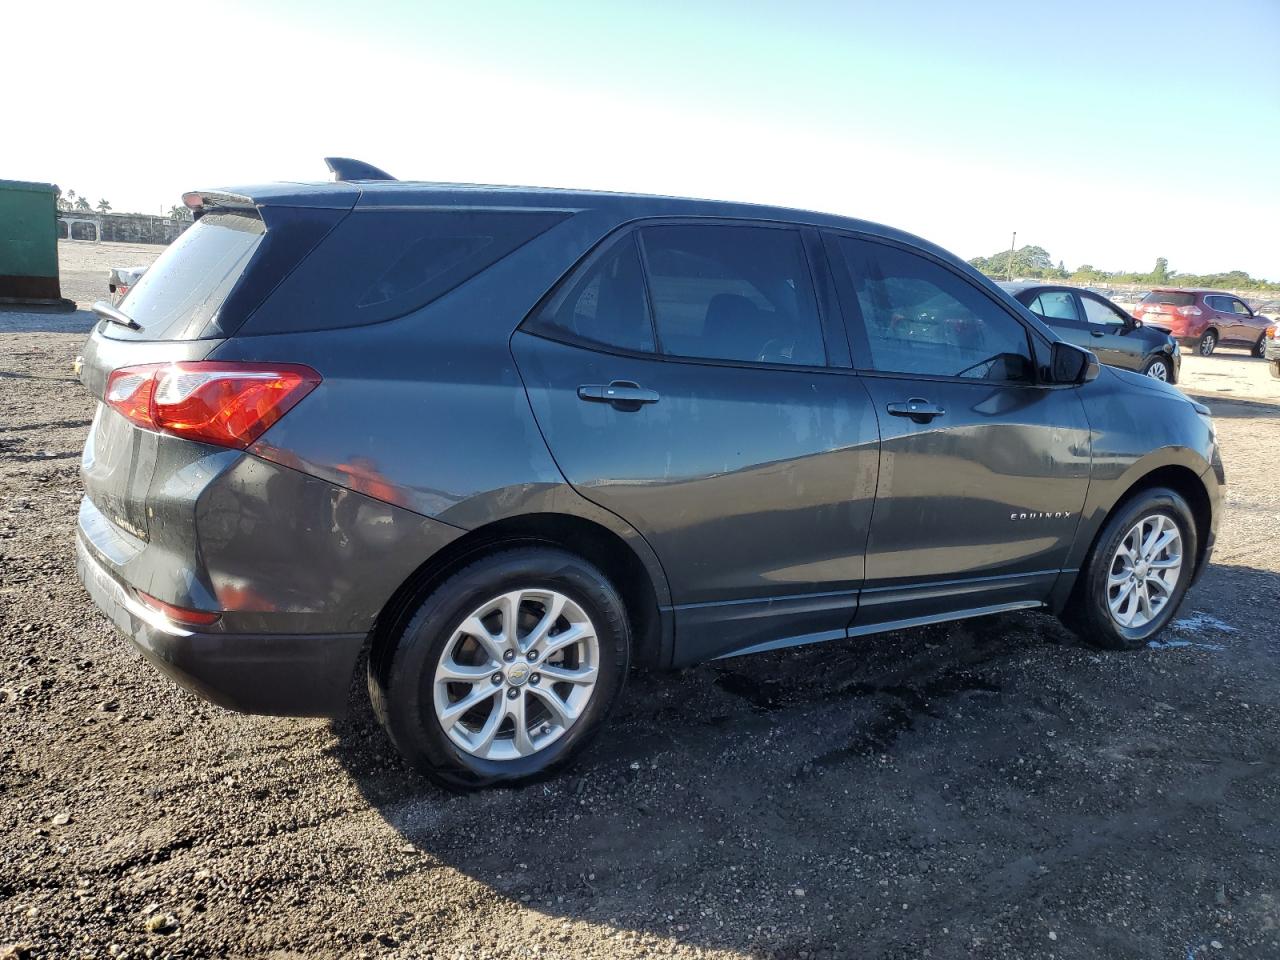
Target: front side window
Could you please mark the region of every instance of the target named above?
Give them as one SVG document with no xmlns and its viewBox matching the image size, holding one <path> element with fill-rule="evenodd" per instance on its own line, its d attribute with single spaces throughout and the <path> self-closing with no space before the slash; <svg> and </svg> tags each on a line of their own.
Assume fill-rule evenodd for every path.
<svg viewBox="0 0 1280 960">
<path fill-rule="evenodd" d="M 1082 301 L 1088 321 L 1095 324 L 1114 326 L 1124 326 L 1127 318 L 1117 310 L 1109 305 L 1102 302 L 1086 296 L 1082 296 Z"/>
<path fill-rule="evenodd" d="M 676 356 L 780 364 L 825 365 L 826 355 L 811 277 L 800 233 L 794 230 L 732 225 L 669 225 L 643 228 L 639 231 L 647 269 L 651 305 L 661 352 Z"/>
<path fill-rule="evenodd" d="M 877 371 L 906 374 L 1026 382 L 1034 379 L 1027 334 L 1022 325 L 990 298 L 946 268 L 926 258 L 891 245 L 842 237 L 839 242 L 858 300 L 871 353 L 870 364 Z"/>
<path fill-rule="evenodd" d="M 1247 316 L 1251 315 L 1246 305 L 1238 299 L 1232 298 L 1230 302 L 1232 311 L 1238 315 Z"/>
<path fill-rule="evenodd" d="M 1042 318 L 1048 320 L 1056 319 L 1079 321 L 1073 294 L 1068 291 L 1047 291 L 1039 294 L 1028 306 L 1033 312 Z"/>
<path fill-rule="evenodd" d="M 635 351 L 652 352 L 655 347 L 652 327 L 645 298 L 642 269 L 634 235 L 626 235 L 608 248 L 549 303 L 537 320 L 537 325 L 554 334 L 566 334 L 572 338 Z"/>
</svg>

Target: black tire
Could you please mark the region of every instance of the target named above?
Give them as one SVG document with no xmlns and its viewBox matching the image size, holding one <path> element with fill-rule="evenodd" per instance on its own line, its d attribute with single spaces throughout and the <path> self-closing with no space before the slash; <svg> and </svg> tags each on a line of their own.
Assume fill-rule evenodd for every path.
<svg viewBox="0 0 1280 960">
<path fill-rule="evenodd" d="M 1198 548 L 1195 521 L 1189 506 L 1180 494 L 1170 489 L 1158 487 L 1141 491 L 1118 506 L 1108 518 L 1077 579 L 1074 591 L 1062 616 L 1064 623 L 1086 643 L 1101 648 L 1122 650 L 1140 648 L 1164 629 L 1176 614 L 1194 574 Z M 1124 537 L 1141 518 L 1159 513 L 1171 519 L 1177 526 L 1182 539 L 1183 564 L 1169 601 L 1149 623 L 1137 629 L 1122 626 L 1112 617 L 1108 603 L 1107 583 L 1112 561 Z"/>
<path fill-rule="evenodd" d="M 1265 356 L 1266 344 L 1266 340 L 1265 336 L 1259 338 L 1259 339 L 1252 349 L 1252 355 L 1256 358 L 1263 359 Z"/>
<path fill-rule="evenodd" d="M 1149 359 L 1144 366 L 1142 371 L 1143 375 L 1157 379 L 1163 382 L 1173 383 L 1174 379 L 1173 366 L 1169 359 L 1163 355 L 1159 355 Z M 1164 369 L 1164 376 L 1153 376 L 1153 371 L 1158 365 Z"/>
<path fill-rule="evenodd" d="M 425 598 L 394 641 L 394 648 L 369 662 L 368 683 L 373 710 L 396 748 L 412 766 L 443 787 L 468 789 L 536 780 L 566 766 L 602 727 L 625 686 L 630 656 L 630 627 L 623 602 L 610 580 L 592 564 L 566 551 L 550 547 L 529 546 L 508 549 L 476 560 L 448 578 Z M 451 741 L 437 718 L 432 693 L 435 669 L 455 629 L 470 612 L 490 598 L 512 589 L 551 588 L 571 598 L 589 616 L 598 640 L 600 662 L 595 687 L 583 712 L 556 741 L 531 755 L 505 760 L 485 759 L 471 755 Z"/>
<path fill-rule="evenodd" d="M 1212 355 L 1218 344 L 1218 333 L 1214 330 L 1208 330 L 1202 335 L 1197 344 L 1197 351 L 1202 356 L 1208 356 Z"/>
</svg>

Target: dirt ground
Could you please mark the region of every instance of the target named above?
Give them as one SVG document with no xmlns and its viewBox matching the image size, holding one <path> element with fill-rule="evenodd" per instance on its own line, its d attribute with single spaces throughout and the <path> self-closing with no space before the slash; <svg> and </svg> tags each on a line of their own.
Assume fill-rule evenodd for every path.
<svg viewBox="0 0 1280 960">
<path fill-rule="evenodd" d="M 1087 650 L 1046 615 L 1007 616 L 719 662 L 672 674 L 635 674 L 613 723 L 575 771 L 541 785 L 469 795 L 444 794 L 405 768 L 392 752 L 355 687 L 349 716 L 336 722 L 239 716 L 204 703 L 155 674 L 90 606 L 74 575 L 73 550 L 78 458 L 93 404 L 69 371 L 84 334 L 71 315 L 1 315 L 0 364 L 0 957 L 380 958 L 577 957 L 1191 958 L 1280 956 L 1278 596 L 1280 592 L 1280 396 L 1261 363 L 1236 350 L 1185 362 L 1186 390 L 1208 401 L 1217 418 L 1230 486 L 1216 559 L 1160 645 L 1132 654 Z"/>
</svg>

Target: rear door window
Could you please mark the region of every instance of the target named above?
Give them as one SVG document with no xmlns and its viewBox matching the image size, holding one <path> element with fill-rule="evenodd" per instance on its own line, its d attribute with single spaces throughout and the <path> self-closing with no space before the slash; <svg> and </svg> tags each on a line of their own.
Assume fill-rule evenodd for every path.
<svg viewBox="0 0 1280 960">
<path fill-rule="evenodd" d="M 1179 292 L 1153 291 L 1145 296 L 1142 302 L 1146 303 L 1163 304 L 1175 306 L 1189 306 L 1195 304 L 1195 295 L 1191 293 Z"/>
<path fill-rule="evenodd" d="M 826 365 L 826 354 L 813 283 L 799 230 L 739 225 L 679 225 L 644 227 L 640 233 L 659 348 L 666 355 L 788 365 Z"/>
<path fill-rule="evenodd" d="M 103 321 L 99 325 L 100 334 L 116 339 L 153 340 L 185 340 L 199 338 L 215 316 L 261 244 L 267 228 L 255 213 L 208 213 L 176 239 L 145 273 L 120 304 L 120 310 L 140 325 L 141 330 L 132 330 L 122 325 Z"/>
<path fill-rule="evenodd" d="M 1076 307 L 1075 296 L 1069 291 L 1044 291 L 1035 297 L 1028 306 L 1032 311 L 1042 318 L 1048 320 L 1061 320 L 1076 321 L 1080 320 Z"/>
<path fill-rule="evenodd" d="M 605 249 L 594 261 L 590 261 L 564 288 L 555 294 L 543 310 L 525 328 L 558 339 L 563 337 L 634 351 L 651 352 L 656 348 L 646 298 L 642 269 L 635 234 L 627 234 Z"/>
<path fill-rule="evenodd" d="M 841 236 L 839 243 L 857 299 L 870 352 L 870 367 L 877 371 L 901 374 L 1028 382 L 1035 379 L 1027 330 L 999 304 L 947 268 L 927 258 L 892 245 Z"/>
</svg>

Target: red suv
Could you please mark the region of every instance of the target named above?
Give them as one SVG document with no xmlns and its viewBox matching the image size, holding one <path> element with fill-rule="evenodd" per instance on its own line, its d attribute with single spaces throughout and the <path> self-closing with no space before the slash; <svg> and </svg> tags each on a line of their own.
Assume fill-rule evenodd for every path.
<svg viewBox="0 0 1280 960">
<path fill-rule="evenodd" d="M 1203 290 L 1155 289 L 1134 309 L 1134 316 L 1146 324 L 1163 327 L 1185 344 L 1194 344 L 1199 354 L 1205 356 L 1211 355 L 1220 343 L 1247 346 L 1256 357 L 1263 357 L 1265 330 L 1270 321 L 1256 314 L 1238 297 L 1221 291 Z"/>
</svg>

